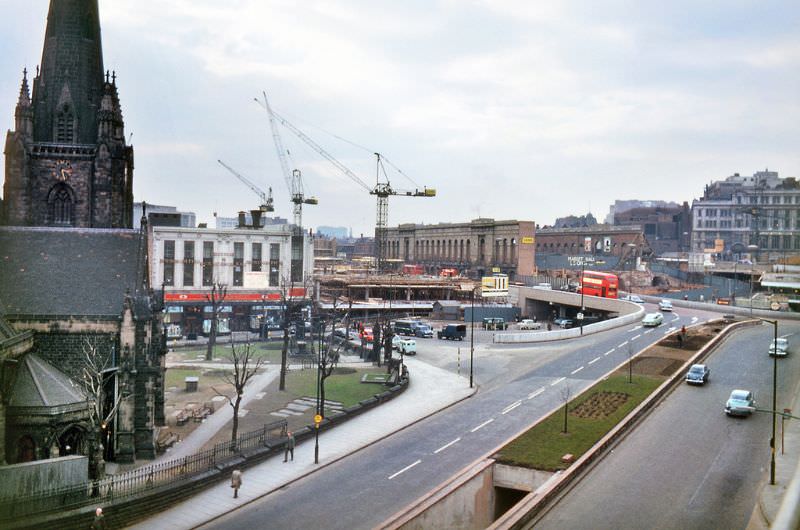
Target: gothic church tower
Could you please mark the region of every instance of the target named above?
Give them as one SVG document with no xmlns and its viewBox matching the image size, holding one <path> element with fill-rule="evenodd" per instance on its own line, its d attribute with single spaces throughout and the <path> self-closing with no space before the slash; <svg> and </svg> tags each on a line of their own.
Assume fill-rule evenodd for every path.
<svg viewBox="0 0 800 530">
<path fill-rule="evenodd" d="M 97 0 L 51 0 L 41 63 L 33 80 L 31 95 L 25 70 L 15 113 L 15 129 L 7 133 L 5 148 L 4 223 L 8 225 L 96 228 L 131 228 L 133 211 L 133 147 L 126 145 L 123 120 L 116 84 L 116 76 L 104 71 Z"/>
</svg>

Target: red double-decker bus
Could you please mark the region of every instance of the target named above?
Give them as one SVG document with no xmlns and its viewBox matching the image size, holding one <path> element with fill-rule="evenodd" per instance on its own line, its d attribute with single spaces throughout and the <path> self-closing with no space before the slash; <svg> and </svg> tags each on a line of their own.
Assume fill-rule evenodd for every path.
<svg viewBox="0 0 800 530">
<path fill-rule="evenodd" d="M 607 273 L 592 271 L 584 271 L 580 282 L 580 286 L 577 292 L 586 295 L 603 297 L 608 298 L 618 298 L 618 291 L 619 281 L 617 275 L 611 273 Z"/>
</svg>

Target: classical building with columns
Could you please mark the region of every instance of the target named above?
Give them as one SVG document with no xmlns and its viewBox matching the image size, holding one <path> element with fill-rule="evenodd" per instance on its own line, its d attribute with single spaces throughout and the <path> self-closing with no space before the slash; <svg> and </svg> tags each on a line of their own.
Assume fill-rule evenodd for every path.
<svg viewBox="0 0 800 530">
<path fill-rule="evenodd" d="M 480 218 L 464 223 L 443 223 L 431 225 L 405 224 L 387 230 L 387 258 L 401 261 L 408 264 L 419 264 L 425 267 L 426 272 L 437 274 L 441 268 L 452 268 L 465 275 L 478 277 L 497 272 L 508 274 L 510 278 L 533 275 L 535 268 L 535 223 L 531 221 L 505 220 L 498 221 L 490 218 Z"/>
</svg>

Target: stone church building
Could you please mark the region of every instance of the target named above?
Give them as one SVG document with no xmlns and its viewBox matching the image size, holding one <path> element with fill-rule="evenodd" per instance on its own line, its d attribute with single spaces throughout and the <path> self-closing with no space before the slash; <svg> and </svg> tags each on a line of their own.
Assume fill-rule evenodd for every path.
<svg viewBox="0 0 800 530">
<path fill-rule="evenodd" d="M 154 441 L 160 425 L 164 425 L 164 363 L 163 300 L 149 288 L 147 229 L 133 230 L 133 148 L 126 143 L 116 75 L 104 70 L 97 0 L 51 0 L 41 62 L 29 85 L 29 73 L 24 70 L 12 129 L 6 134 L 5 171 L 0 232 L 0 465 L 84 453 L 92 461 L 100 458 L 122 462 L 155 457 Z M 85 391 L 86 349 L 97 352 L 103 362 L 99 372 L 103 390 L 96 399 Z M 99 421 L 91 406 L 101 401 Z"/>
</svg>

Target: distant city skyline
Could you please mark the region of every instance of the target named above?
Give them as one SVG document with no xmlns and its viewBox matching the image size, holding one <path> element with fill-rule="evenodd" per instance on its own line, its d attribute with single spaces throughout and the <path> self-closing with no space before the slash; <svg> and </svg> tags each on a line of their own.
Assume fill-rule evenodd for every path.
<svg viewBox="0 0 800 530">
<path fill-rule="evenodd" d="M 371 186 L 376 178 L 374 151 L 379 151 L 404 172 L 387 167 L 392 184 L 399 189 L 436 188 L 439 196 L 431 199 L 390 198 L 389 225 L 467 221 L 474 218 L 523 219 L 550 226 L 559 217 L 590 213 L 603 220 L 614 201 L 643 198 L 681 203 L 702 196 L 704 185 L 736 173 L 750 174 L 768 167 L 786 177 L 799 175 L 796 123 L 800 117 L 800 47 L 794 31 L 800 21 L 800 6 L 788 1 L 759 4 L 699 4 L 682 1 L 662 4 L 555 2 L 544 5 L 521 1 L 353 2 L 299 3 L 242 1 L 233 6 L 202 0 L 189 3 L 122 0 L 100 4 L 105 69 L 115 70 L 127 133 L 136 150 L 133 198 L 197 213 L 197 221 L 213 224 L 213 211 L 226 216 L 258 206 L 259 197 L 215 163 L 220 159 L 275 196 L 276 215 L 291 219 L 291 206 L 265 113 L 253 100 L 267 90 L 272 105 Z M 351 226 L 354 234 L 372 235 L 375 222 L 375 199 L 289 133 L 281 130 L 293 166 L 302 171 L 307 194 L 319 197 L 319 205 L 303 208 L 305 226 Z M 23 67 L 34 73 L 41 56 L 49 0 L 2 3 L 0 22 L 4 52 L 0 58 L 0 125 L 12 129 Z M 325 130 L 365 148 L 341 141 Z"/>
</svg>

